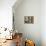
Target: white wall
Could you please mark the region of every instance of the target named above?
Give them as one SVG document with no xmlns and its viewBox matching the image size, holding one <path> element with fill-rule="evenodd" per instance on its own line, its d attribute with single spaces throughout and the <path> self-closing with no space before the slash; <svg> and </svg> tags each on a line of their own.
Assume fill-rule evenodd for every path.
<svg viewBox="0 0 46 46">
<path fill-rule="evenodd" d="M 28 37 L 26 38 L 31 39 L 35 41 L 36 45 L 37 46 L 41 46 L 41 0 L 23 0 L 23 1 L 19 6 L 18 4 L 17 9 L 15 6 L 17 5 L 14 5 L 14 9 L 12 9 L 16 11 L 14 11 L 15 21 L 15 26 L 18 31 L 23 33 L 25 38 Z M 24 24 L 24 16 L 34 16 L 34 24 Z M 36 21 L 36 19 L 37 19 L 37 20 Z"/>
<path fill-rule="evenodd" d="M 13 4 L 17 1 L 15 0 L 0 0 L 0 27 L 6 27 L 10 29 L 12 28 L 12 8 Z"/>
<path fill-rule="evenodd" d="M 42 14 L 41 19 L 41 28 L 42 26 L 41 34 L 42 42 L 42 46 L 46 46 L 46 0 L 41 0 L 41 16 Z"/>
</svg>

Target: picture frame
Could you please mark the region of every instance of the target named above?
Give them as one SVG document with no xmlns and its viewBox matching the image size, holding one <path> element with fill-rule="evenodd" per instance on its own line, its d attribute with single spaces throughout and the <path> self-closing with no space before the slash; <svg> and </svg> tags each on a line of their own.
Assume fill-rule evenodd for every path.
<svg viewBox="0 0 46 46">
<path fill-rule="evenodd" d="M 34 24 L 34 16 L 24 16 L 24 23 L 27 24 Z"/>
</svg>

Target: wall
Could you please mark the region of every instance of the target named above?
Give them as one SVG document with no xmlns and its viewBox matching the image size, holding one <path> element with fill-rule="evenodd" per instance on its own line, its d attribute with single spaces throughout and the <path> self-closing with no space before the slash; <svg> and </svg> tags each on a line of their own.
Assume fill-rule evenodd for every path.
<svg viewBox="0 0 46 46">
<path fill-rule="evenodd" d="M 41 19 L 41 26 L 42 30 L 41 28 L 41 34 L 42 42 L 42 46 L 46 46 L 46 0 L 41 0 L 41 16 L 42 14 Z"/>
<path fill-rule="evenodd" d="M 36 46 L 41 46 L 41 0 L 23 0 L 18 6 L 17 4 L 17 8 L 15 4 L 13 8 L 13 9 L 15 20 L 15 28 L 19 31 L 17 32 L 22 32 L 24 36 L 24 38 L 26 38 L 34 40 L 36 44 Z M 34 24 L 24 24 L 24 16 L 34 16 Z"/>
<path fill-rule="evenodd" d="M 12 8 L 13 4 L 17 1 L 15 0 L 0 0 L 0 27 L 6 27 L 10 29 L 12 28 Z"/>
<path fill-rule="evenodd" d="M 31 32 L 32 33 L 33 32 L 33 33 L 38 31 L 31 31 L 29 32 L 29 29 L 28 28 L 30 27 L 30 24 L 24 24 L 24 19 L 23 18 L 24 18 L 24 16 L 26 16 L 27 15 L 28 16 L 28 13 L 26 13 L 27 11 L 30 10 L 27 8 L 25 3 L 23 5 L 25 5 L 25 6 L 21 6 L 21 8 L 19 8 L 20 10 L 16 10 L 16 7 L 18 9 L 18 7 L 17 6 L 20 6 L 20 5 L 16 5 L 17 3 L 14 5 L 13 11 L 14 11 L 15 14 L 15 24 L 17 24 L 15 26 L 17 28 L 18 31 L 23 32 L 26 37 L 27 35 L 25 33 L 27 33 L 28 32 L 28 34 Z M 42 24 L 38 26 L 37 27 L 40 27 L 41 26 L 40 30 L 41 29 L 40 32 L 41 34 L 40 35 L 41 35 L 41 43 L 42 43 L 42 46 L 46 46 L 46 36 L 45 35 L 46 35 L 46 0 L 41 0 L 41 16 L 39 15 L 40 18 L 41 18 L 41 22 L 40 23 Z M 36 24 L 37 20 L 35 19 L 35 23 L 37 26 L 38 24 Z M 18 14 L 18 11 L 23 11 L 23 12 L 19 12 L 19 14 Z M 34 15 L 35 17 L 38 17 L 38 15 Z M 25 12 L 26 14 L 24 14 L 22 15 L 22 13 L 24 13 Z M 33 30 L 34 28 L 32 29 L 32 25 L 30 30 L 32 29 Z M 26 8 L 29 10 L 25 11 L 26 10 Z M 34 34 L 36 38 L 37 36 Z M 35 0 L 34 2 L 37 1 Z M 22 3 L 24 2 L 22 1 Z M 34 6 L 36 5 L 34 4 Z M 24 8 L 22 8 L 22 7 L 24 7 Z M 35 26 L 33 25 L 33 27 Z M 36 27 L 35 29 L 37 29 Z M 34 37 L 33 34 L 32 35 Z M 24 10 L 21 9 L 24 9 Z M 17 15 L 16 12 L 17 12 Z M 38 11 L 38 9 L 37 10 Z M 20 18 L 18 19 L 18 18 Z M 21 21 L 19 22 L 19 21 Z M 29 26 L 27 27 L 27 26 Z M 40 37 L 38 39 L 40 38 Z M 37 39 L 37 38 L 35 40 Z M 19 1 L 18 1 L 19 2 Z M 38 2 L 39 3 L 39 2 Z M 37 5 L 37 4 L 36 4 Z M 39 5 L 40 6 L 40 5 Z M 26 8 L 25 7 L 26 7 Z M 24 8 L 25 8 L 25 9 Z M 34 8 L 35 9 L 35 8 Z M 34 12 L 35 13 L 35 12 Z M 20 16 L 20 17 L 19 17 Z M 21 25 L 21 26 L 20 26 Z M 25 26 L 24 25 L 25 25 Z M 28 30 L 28 31 L 27 30 Z M 39 31 L 38 32 L 39 32 Z M 29 36 L 29 35 L 28 35 Z M 32 37 L 31 37 L 32 38 Z"/>
</svg>

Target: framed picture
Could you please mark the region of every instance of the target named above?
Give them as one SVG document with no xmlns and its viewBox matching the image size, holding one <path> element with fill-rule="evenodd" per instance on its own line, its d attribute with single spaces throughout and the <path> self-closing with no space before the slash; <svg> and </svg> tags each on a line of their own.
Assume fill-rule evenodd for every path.
<svg viewBox="0 0 46 46">
<path fill-rule="evenodd" d="M 34 24 L 34 16 L 24 16 L 24 23 L 30 24 Z"/>
</svg>

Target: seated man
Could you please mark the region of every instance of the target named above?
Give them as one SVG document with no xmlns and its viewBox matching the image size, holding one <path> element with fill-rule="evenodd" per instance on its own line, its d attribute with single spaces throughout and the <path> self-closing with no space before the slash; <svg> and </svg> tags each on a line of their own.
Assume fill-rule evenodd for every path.
<svg viewBox="0 0 46 46">
<path fill-rule="evenodd" d="M 22 46 L 22 33 L 17 33 L 16 32 L 15 37 L 16 46 Z"/>
</svg>

